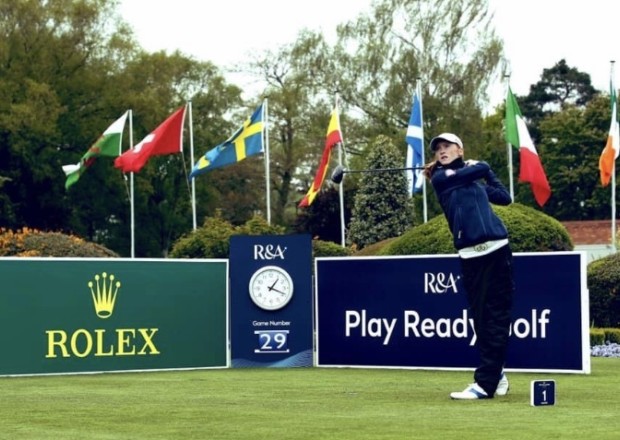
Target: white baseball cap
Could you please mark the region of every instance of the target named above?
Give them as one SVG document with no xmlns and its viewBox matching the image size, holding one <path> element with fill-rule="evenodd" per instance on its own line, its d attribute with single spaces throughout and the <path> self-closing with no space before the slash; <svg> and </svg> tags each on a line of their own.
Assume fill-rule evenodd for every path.
<svg viewBox="0 0 620 440">
<path fill-rule="evenodd" d="M 432 151 L 435 151 L 437 145 L 441 140 L 456 144 L 462 149 L 463 148 L 463 144 L 460 138 L 454 134 L 450 133 L 443 133 L 431 139 L 430 147 Z"/>
</svg>

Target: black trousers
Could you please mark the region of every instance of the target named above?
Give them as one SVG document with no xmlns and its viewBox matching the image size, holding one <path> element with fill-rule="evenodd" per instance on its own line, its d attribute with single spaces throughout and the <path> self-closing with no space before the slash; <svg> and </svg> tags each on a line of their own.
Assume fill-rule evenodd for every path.
<svg viewBox="0 0 620 440">
<path fill-rule="evenodd" d="M 506 245 L 484 256 L 461 260 L 463 279 L 476 334 L 476 345 L 480 354 L 480 363 L 474 374 L 474 381 L 485 390 L 491 398 L 495 393 L 505 362 L 510 327 L 512 302 L 514 290 L 512 255 L 510 246 Z"/>
</svg>

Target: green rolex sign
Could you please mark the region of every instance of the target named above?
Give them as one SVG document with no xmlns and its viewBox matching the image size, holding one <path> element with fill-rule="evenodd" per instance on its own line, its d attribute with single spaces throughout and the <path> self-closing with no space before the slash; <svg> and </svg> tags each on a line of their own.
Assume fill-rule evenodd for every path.
<svg viewBox="0 0 620 440">
<path fill-rule="evenodd" d="M 12 259 L 0 259 L 0 343 L 3 349 L 0 359 L 0 375 L 38 374 L 227 367 L 227 260 L 137 260 L 115 259 Z"/>
</svg>

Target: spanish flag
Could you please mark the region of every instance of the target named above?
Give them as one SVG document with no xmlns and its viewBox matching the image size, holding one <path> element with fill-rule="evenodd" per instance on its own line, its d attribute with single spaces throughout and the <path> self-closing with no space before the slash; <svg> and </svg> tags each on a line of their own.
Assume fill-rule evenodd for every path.
<svg viewBox="0 0 620 440">
<path fill-rule="evenodd" d="M 311 205 L 319 191 L 325 178 L 329 162 L 330 161 L 332 148 L 343 141 L 339 121 L 339 117 L 337 109 L 334 109 L 331 114 L 330 122 L 327 131 L 325 146 L 317 172 L 312 185 L 305 196 L 298 205 L 300 207 L 307 207 Z"/>
</svg>

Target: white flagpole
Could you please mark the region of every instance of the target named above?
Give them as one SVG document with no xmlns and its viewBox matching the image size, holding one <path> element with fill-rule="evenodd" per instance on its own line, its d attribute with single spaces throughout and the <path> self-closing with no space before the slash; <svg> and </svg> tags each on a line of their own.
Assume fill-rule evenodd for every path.
<svg viewBox="0 0 620 440">
<path fill-rule="evenodd" d="M 340 213 L 341 235 L 341 246 L 346 248 L 345 229 L 344 201 L 344 179 L 339 186 L 339 197 Z M 344 143 L 343 138 L 338 149 L 338 162 L 341 167 L 343 162 Z M 339 96 L 336 91 L 335 104 L 336 114 L 338 118 L 338 127 L 341 131 L 341 128 L 339 118 Z M 342 139 L 343 137 L 341 132 Z"/>
<path fill-rule="evenodd" d="M 135 258 L 135 252 L 134 219 L 134 174 L 132 171 L 130 174 L 130 224 L 131 246 L 131 258 Z M 130 143 L 130 150 L 134 148 L 133 133 L 133 114 L 130 109 L 129 125 L 130 137 L 129 135 Z"/>
<path fill-rule="evenodd" d="M 509 188 L 511 200 L 514 202 L 514 194 L 513 171 L 513 167 L 512 148 L 511 144 L 507 140 L 506 144 L 507 148 L 508 163 L 509 183 Z M 510 74 L 508 74 L 504 76 L 507 78 L 504 96 L 505 96 L 505 106 L 507 102 L 508 92 L 510 85 Z M 506 130 L 506 127 L 503 128 Z"/>
<path fill-rule="evenodd" d="M 192 105 L 192 100 L 188 101 L 189 123 L 190 152 L 190 163 L 193 168 L 194 162 L 194 155 L 193 132 Z M 192 212 L 193 230 L 195 231 L 197 228 L 196 201 L 195 178 L 192 176 L 191 183 L 191 194 Z"/>
<path fill-rule="evenodd" d="M 614 158 L 612 170 L 611 181 L 611 246 L 614 253 L 616 252 L 616 171 L 615 173 L 616 165 L 616 159 Z M 611 83 L 613 88 L 612 92 L 616 95 L 615 76 L 615 71 L 614 66 L 615 62 L 612 59 L 610 68 L 611 72 Z M 612 112 L 612 118 L 617 118 L 617 111 L 618 105 L 617 100 L 615 104 L 616 108 L 616 113 Z M 614 134 L 618 134 L 617 129 Z M 612 121 L 613 124 L 617 121 Z"/>
<path fill-rule="evenodd" d="M 616 179 L 615 164 L 614 160 L 614 165 L 612 169 L 611 184 L 612 182 L 611 198 L 612 196 L 611 225 L 611 237 L 612 249 L 615 254 L 616 250 L 616 192 Z"/>
<path fill-rule="evenodd" d="M 421 133 L 422 157 L 422 166 L 426 165 L 425 164 L 425 154 L 424 131 L 423 104 L 422 95 L 421 80 L 419 77 L 416 86 L 416 92 L 419 100 L 420 106 Z M 427 193 L 426 178 L 422 177 L 423 181 L 422 187 L 423 193 L 423 220 L 426 224 L 428 220 L 427 205 Z"/>
<path fill-rule="evenodd" d="M 270 192 L 270 167 L 269 144 L 269 132 L 268 109 L 268 100 L 266 97 L 263 102 L 264 103 L 263 110 L 263 114 L 261 118 L 263 122 L 263 139 L 265 151 L 264 155 L 265 165 L 266 193 L 266 211 L 267 221 L 270 226 L 271 222 Z"/>
</svg>

